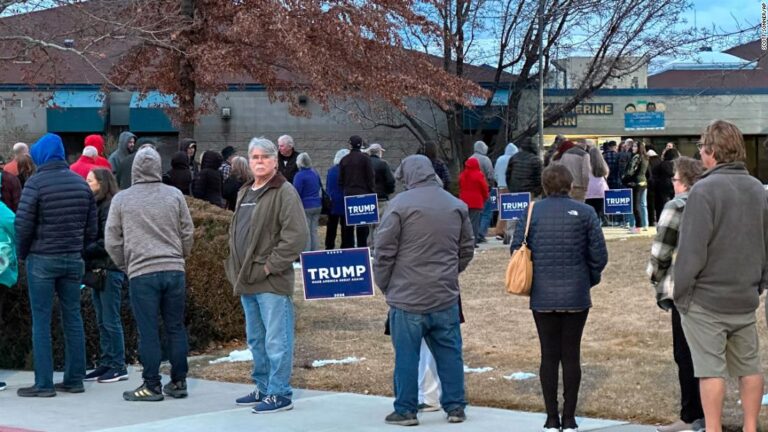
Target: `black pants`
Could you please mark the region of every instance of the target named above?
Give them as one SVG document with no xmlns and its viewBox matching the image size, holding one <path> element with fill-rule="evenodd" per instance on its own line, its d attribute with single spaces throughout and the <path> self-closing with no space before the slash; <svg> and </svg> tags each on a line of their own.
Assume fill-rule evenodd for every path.
<svg viewBox="0 0 768 432">
<path fill-rule="evenodd" d="M 325 250 L 331 250 L 335 249 L 337 233 L 338 226 L 341 225 L 342 231 L 346 225 L 345 223 L 345 219 L 343 215 L 328 215 L 326 230 L 325 243 Z"/>
<path fill-rule="evenodd" d="M 598 198 L 588 198 L 585 202 L 592 207 L 595 211 L 602 224 L 606 221 L 604 213 L 604 199 Z"/>
<path fill-rule="evenodd" d="M 548 428 L 576 428 L 575 414 L 581 378 L 580 351 L 580 345 L 589 310 L 573 313 L 563 312 L 551 312 L 545 313 L 532 311 L 538 332 L 541 348 L 540 378 L 547 415 L 547 421 L 543 427 Z M 564 400 L 561 424 L 558 407 L 558 374 L 561 362 L 563 371 L 563 380 Z"/>
<path fill-rule="evenodd" d="M 358 247 L 362 248 L 367 247 L 367 240 L 369 233 L 369 227 L 366 225 L 346 226 L 342 221 L 342 241 L 341 248 L 344 249 Z M 355 237 L 357 242 L 355 247 Z"/>
<path fill-rule="evenodd" d="M 680 419 L 687 423 L 691 423 L 698 419 L 704 418 L 704 415 L 701 403 L 699 381 L 694 375 L 694 368 L 690 350 L 681 325 L 681 317 L 677 310 L 673 305 L 672 310 L 672 323 L 673 349 L 674 359 L 678 367 L 678 375 L 681 394 L 681 404 Z"/>
</svg>

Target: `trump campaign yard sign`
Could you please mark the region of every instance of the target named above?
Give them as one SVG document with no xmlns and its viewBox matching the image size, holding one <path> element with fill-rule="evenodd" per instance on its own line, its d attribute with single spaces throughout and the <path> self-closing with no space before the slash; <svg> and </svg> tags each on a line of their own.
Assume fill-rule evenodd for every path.
<svg viewBox="0 0 768 432">
<path fill-rule="evenodd" d="M 500 208 L 499 218 L 503 220 L 511 220 L 515 218 L 523 220 L 525 218 L 530 201 L 530 193 L 526 192 L 521 193 L 507 193 L 499 195 L 499 210 Z"/>
<path fill-rule="evenodd" d="M 609 190 L 605 191 L 604 204 L 604 214 L 628 214 L 632 213 L 632 189 L 617 189 L 615 190 Z"/>
<path fill-rule="evenodd" d="M 353 248 L 351 249 L 330 250 L 307 252 L 301 254 L 302 273 L 304 284 L 304 294 L 306 300 L 328 299 L 336 298 L 374 296 L 374 289 L 369 248 Z"/>
<path fill-rule="evenodd" d="M 344 196 L 345 208 L 345 218 L 346 224 L 350 226 L 354 225 L 375 224 L 379 223 L 378 204 L 376 194 L 366 194 L 364 195 Z"/>
</svg>

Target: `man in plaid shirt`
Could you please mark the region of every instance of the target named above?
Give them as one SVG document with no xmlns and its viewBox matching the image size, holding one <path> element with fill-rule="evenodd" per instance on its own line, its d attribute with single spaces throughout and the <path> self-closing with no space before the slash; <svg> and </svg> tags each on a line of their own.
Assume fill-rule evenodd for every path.
<svg viewBox="0 0 768 432">
<path fill-rule="evenodd" d="M 222 180 L 226 181 L 230 175 L 232 167 L 231 163 L 236 154 L 236 150 L 231 146 L 226 146 L 221 152 L 223 158 L 223 162 L 219 169 L 222 175 Z"/>
<path fill-rule="evenodd" d="M 678 243 L 680 224 L 690 189 L 704 170 L 701 162 L 689 157 L 682 157 L 675 160 L 675 174 L 672 180 L 676 196 L 666 204 L 657 223 L 657 233 L 651 249 L 651 257 L 647 269 L 651 282 L 655 286 L 657 303 L 663 310 L 672 310 L 673 348 L 674 358 L 678 368 L 678 374 L 681 391 L 681 405 L 680 420 L 668 425 L 657 427 L 658 432 L 698 431 L 704 429 L 704 413 L 701 405 L 698 379 L 694 375 L 693 363 L 689 347 L 682 328 L 680 315 L 673 303 L 673 288 L 672 266 Z"/>
</svg>

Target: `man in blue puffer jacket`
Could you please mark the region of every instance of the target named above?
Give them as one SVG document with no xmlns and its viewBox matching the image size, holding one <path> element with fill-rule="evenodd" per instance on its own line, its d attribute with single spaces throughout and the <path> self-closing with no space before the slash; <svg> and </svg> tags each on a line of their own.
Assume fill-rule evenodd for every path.
<svg viewBox="0 0 768 432">
<path fill-rule="evenodd" d="M 53 397 L 57 392 L 82 393 L 85 373 L 85 347 L 83 325 L 80 309 L 80 289 L 84 268 L 82 254 L 85 247 L 98 239 L 97 209 L 93 194 L 84 179 L 70 170 L 66 162 L 63 144 L 59 136 L 48 133 L 39 139 L 31 148 L 30 154 L 37 167 L 37 173 L 28 179 L 23 190 L 15 221 L 17 253 L 19 261 L 26 260 L 29 296 L 33 320 L 33 343 L 35 382 L 33 386 L 19 389 L 16 393 L 22 397 Z M 51 317 L 55 293 L 59 296 L 66 350 L 63 382 L 54 385 L 51 337 Z"/>
</svg>

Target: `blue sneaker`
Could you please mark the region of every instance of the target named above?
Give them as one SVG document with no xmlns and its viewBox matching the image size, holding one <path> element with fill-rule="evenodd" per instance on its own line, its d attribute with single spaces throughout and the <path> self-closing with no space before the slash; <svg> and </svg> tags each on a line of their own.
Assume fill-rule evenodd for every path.
<svg viewBox="0 0 768 432">
<path fill-rule="evenodd" d="M 120 381 L 128 380 L 130 378 L 125 367 L 117 369 L 115 368 L 111 368 L 96 380 L 100 383 L 112 383 Z"/>
<path fill-rule="evenodd" d="M 291 399 L 282 396 L 274 395 L 270 395 L 265 397 L 257 406 L 252 409 L 252 412 L 256 414 L 262 414 L 279 412 L 293 409 L 293 405 Z"/>
<path fill-rule="evenodd" d="M 236 404 L 242 406 L 253 406 L 259 404 L 264 399 L 265 395 L 260 393 L 257 389 L 255 391 L 245 396 L 236 399 Z"/>
</svg>

